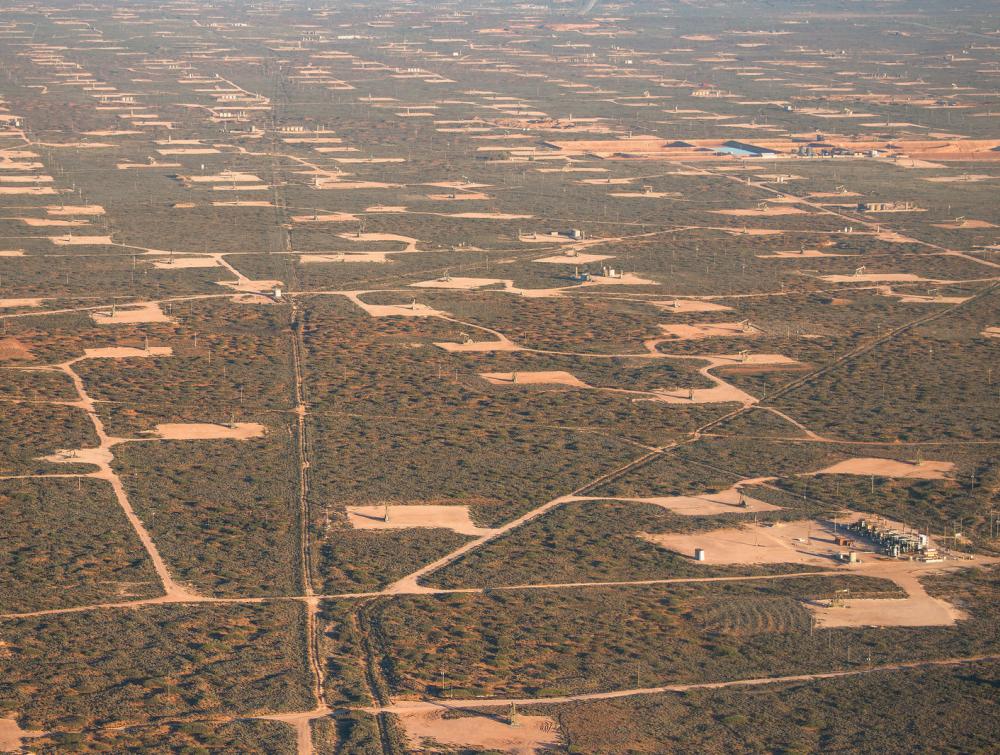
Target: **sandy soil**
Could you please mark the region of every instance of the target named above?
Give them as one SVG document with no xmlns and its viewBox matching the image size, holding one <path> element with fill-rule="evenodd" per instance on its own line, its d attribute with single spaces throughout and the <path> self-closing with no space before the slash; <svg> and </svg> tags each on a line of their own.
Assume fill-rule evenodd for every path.
<svg viewBox="0 0 1000 755">
<path fill-rule="evenodd" d="M 493 384 L 500 385 L 563 385 L 580 388 L 587 388 L 591 387 L 568 372 L 562 371 L 519 371 L 515 373 L 509 372 L 480 373 L 480 377 Z"/>
<path fill-rule="evenodd" d="M 648 303 L 666 312 L 680 314 L 707 312 L 728 311 L 732 309 L 726 306 L 703 300 L 693 299 L 674 299 L 665 301 L 652 301 Z"/>
<path fill-rule="evenodd" d="M 424 739 L 459 748 L 529 755 L 554 749 L 559 742 L 558 726 L 552 719 L 544 716 L 517 715 L 517 726 L 510 726 L 504 714 L 477 715 L 452 718 L 443 717 L 446 711 L 444 707 L 440 710 L 396 713 L 407 734 L 412 751 L 428 752 L 424 745 Z"/>
<path fill-rule="evenodd" d="M 467 193 L 445 194 L 431 194 L 427 195 L 427 199 L 437 201 L 456 201 L 483 200 L 491 199 L 489 195 L 478 192 L 465 192 Z"/>
<path fill-rule="evenodd" d="M 620 198 L 657 198 L 676 197 L 679 195 L 675 192 L 635 191 L 637 192 L 610 192 L 609 196 Z"/>
<path fill-rule="evenodd" d="M 447 217 L 469 219 L 502 219 L 506 220 L 521 219 L 530 219 L 534 215 L 525 214 L 474 212 L 465 212 L 461 213 L 451 213 L 442 216 Z"/>
<path fill-rule="evenodd" d="M 640 538 L 692 559 L 696 548 L 704 548 L 706 555 L 705 563 L 717 565 L 793 563 L 831 566 L 838 553 L 848 550 L 835 544 L 831 525 L 815 521 L 802 520 L 793 522 L 779 522 L 772 526 L 752 525 L 736 528 L 727 528 L 692 534 L 671 533 L 663 534 L 638 533 Z M 851 550 L 872 552 L 863 542 L 857 542 Z"/>
<path fill-rule="evenodd" d="M 477 527 L 471 519 L 468 506 L 462 505 L 389 505 L 389 522 L 385 521 L 385 506 L 370 505 L 368 506 L 347 506 L 349 522 L 357 529 L 445 528 L 463 534 L 479 537 L 493 533 L 490 529 Z"/>
<path fill-rule="evenodd" d="M 61 236 L 49 237 L 50 242 L 56 245 L 63 246 L 98 245 L 108 245 L 112 243 L 111 237 L 106 235 L 102 236 L 76 236 L 65 235 Z"/>
<path fill-rule="evenodd" d="M 337 236 L 352 241 L 358 242 L 371 241 L 395 241 L 405 244 L 405 251 L 410 252 L 416 251 L 417 239 L 411 237 L 389 233 L 362 232 L 364 233 L 342 233 Z"/>
<path fill-rule="evenodd" d="M 283 287 L 282 281 L 274 280 L 251 280 L 241 276 L 237 281 L 217 281 L 217 284 L 233 289 L 237 291 L 247 293 L 270 294 L 275 287 Z"/>
<path fill-rule="evenodd" d="M 766 254 L 754 255 L 759 259 L 796 259 L 826 257 L 844 257 L 849 255 L 823 252 L 817 249 L 807 249 L 803 251 L 781 251 L 770 254 Z"/>
<path fill-rule="evenodd" d="M 897 297 L 900 303 L 932 303 L 948 305 L 960 304 L 968 300 L 971 297 L 951 296 L 932 296 L 926 295 L 894 293 L 888 292 L 881 295 Z"/>
<path fill-rule="evenodd" d="M 160 439 L 169 440 L 209 440 L 213 439 L 244 440 L 261 437 L 265 434 L 266 430 L 265 426 L 257 423 L 236 423 L 232 426 L 212 423 L 166 423 L 156 425 L 154 432 Z"/>
<path fill-rule="evenodd" d="M 46 211 L 49 215 L 58 216 L 97 215 L 104 215 L 105 211 L 103 207 L 99 205 L 73 205 L 57 206 L 51 205 L 46 207 Z"/>
<path fill-rule="evenodd" d="M 16 719 L 10 718 L 0 718 L 0 752 L 22 752 L 22 748 L 27 746 L 25 740 L 43 736 L 46 732 L 26 730 L 22 730 L 18 725 Z"/>
<path fill-rule="evenodd" d="M 179 148 L 159 149 L 155 150 L 162 155 L 199 155 L 218 154 L 219 150 L 214 148 L 204 147 L 197 148 Z"/>
<path fill-rule="evenodd" d="M 715 337 L 752 337 L 760 335 L 762 332 L 750 325 L 748 330 L 741 324 L 737 322 L 723 323 L 675 324 L 662 324 L 658 326 L 665 335 L 680 340 L 694 340 Z"/>
<path fill-rule="evenodd" d="M 94 348 L 84 349 L 84 359 L 113 358 L 113 359 L 134 358 L 147 358 L 157 356 L 169 356 L 173 353 L 171 347 L 162 347 L 152 346 L 147 349 L 130 347 L 114 347 Z"/>
<path fill-rule="evenodd" d="M 875 571 L 876 576 L 885 576 L 895 582 L 907 592 L 906 599 L 845 599 L 842 607 L 832 607 L 828 604 L 824 605 L 806 604 L 815 616 L 817 626 L 827 628 L 877 626 L 949 626 L 967 618 L 965 612 L 946 602 L 928 595 L 914 572 L 906 573 L 898 569 L 892 569 L 894 564 L 887 567 L 884 574 Z"/>
<path fill-rule="evenodd" d="M 997 226 L 986 221 L 967 219 L 959 223 L 955 223 L 931 224 L 935 227 L 952 230 L 981 229 L 996 228 Z"/>
<path fill-rule="evenodd" d="M 444 312 L 436 310 L 427 305 L 414 301 L 408 304 L 384 305 L 367 304 L 360 299 L 357 294 L 349 293 L 347 298 L 370 315 L 374 317 L 387 317 L 391 316 L 414 317 L 447 316 Z"/>
<path fill-rule="evenodd" d="M 466 290 L 504 283 L 505 281 L 498 279 L 466 277 L 450 277 L 446 278 L 440 278 L 409 284 L 413 287 L 424 288 L 447 289 L 457 289 Z"/>
<path fill-rule="evenodd" d="M 981 335 L 988 337 L 995 338 L 1000 338 L 1000 326 L 989 326 L 982 331 Z"/>
<path fill-rule="evenodd" d="M 109 448 L 98 447 L 96 448 L 74 449 L 61 449 L 52 454 L 37 458 L 51 463 L 64 464 L 88 464 L 104 468 L 110 464 L 113 459 L 113 455 Z"/>
<path fill-rule="evenodd" d="M 637 498 L 619 498 L 575 497 L 574 500 L 613 500 L 652 504 L 667 509 L 676 514 L 688 516 L 698 516 L 779 510 L 780 507 L 746 496 L 743 500 L 747 503 L 746 507 L 740 506 L 740 486 L 735 487 L 716 493 L 708 493 L 696 496 L 672 496 Z"/>
<path fill-rule="evenodd" d="M 215 257 L 173 257 L 165 260 L 158 260 L 153 263 L 154 267 L 158 269 L 192 269 L 217 267 L 221 265 Z"/>
<path fill-rule="evenodd" d="M 841 474 L 886 477 L 890 478 L 931 479 L 944 479 L 947 473 L 953 471 L 955 466 L 953 462 L 937 461 L 905 462 L 879 458 L 856 458 L 843 461 L 818 471 L 813 474 Z"/>
<path fill-rule="evenodd" d="M 53 188 L 47 186 L 43 187 L 29 186 L 31 187 L 22 187 L 6 186 L 0 188 L 0 195 L 53 195 L 57 193 Z"/>
<path fill-rule="evenodd" d="M 586 254 L 578 254 L 574 255 L 568 254 L 564 254 L 535 259 L 531 261 L 538 263 L 559 264 L 582 265 L 614 258 L 614 255 Z M 521 241 L 525 241 L 522 237 Z"/>
<path fill-rule="evenodd" d="M 626 285 L 660 285 L 655 281 L 642 278 L 635 274 L 631 273 L 622 273 L 620 277 L 607 277 L 600 275 L 593 275 L 591 280 L 583 283 L 582 286 Z"/>
<path fill-rule="evenodd" d="M 165 314 L 157 303 L 151 302 L 137 306 L 133 305 L 121 306 L 116 308 L 113 316 L 111 309 L 91 312 L 91 316 L 95 323 L 103 325 L 118 324 L 147 323 L 157 323 L 172 322 L 173 320 Z"/>
<path fill-rule="evenodd" d="M 434 345 L 448 352 L 459 353 L 463 352 L 472 353 L 501 351 L 510 352 L 523 350 L 521 347 L 508 340 L 499 340 L 495 341 L 472 341 L 463 343 L 435 342 Z"/>
<path fill-rule="evenodd" d="M 24 257 L 24 250 L 0 250 L 0 257 Z"/>
<path fill-rule="evenodd" d="M 43 298 L 11 298 L 9 299 L 0 299 L 0 309 L 6 308 L 27 307 L 34 307 L 41 306 L 44 300 Z"/>
<path fill-rule="evenodd" d="M 730 216 L 764 217 L 775 216 L 806 214 L 806 212 L 798 208 L 786 206 L 779 206 L 777 207 L 769 207 L 765 209 L 742 209 L 714 210 L 712 213 Z"/>
<path fill-rule="evenodd" d="M 978 174 L 966 174 L 968 175 L 950 176 L 926 177 L 923 180 L 930 182 L 939 183 L 974 182 L 979 182 L 993 179 L 994 176 Z"/>
<path fill-rule="evenodd" d="M 360 252 L 358 253 L 303 254 L 299 256 L 299 263 L 304 264 L 341 263 L 371 263 L 380 264 L 388 262 L 387 252 Z"/>
<path fill-rule="evenodd" d="M 848 275 L 827 275 L 821 276 L 822 280 L 829 282 L 839 283 L 858 282 L 919 282 L 928 280 L 918 275 L 909 273 L 866 273 L 868 274 Z"/>
<path fill-rule="evenodd" d="M 299 223 L 322 222 L 339 222 L 358 221 L 357 216 L 347 213 L 338 213 L 318 213 L 307 215 L 296 215 L 291 217 L 293 221 Z"/>
<path fill-rule="evenodd" d="M 24 344 L 14 337 L 0 338 L 0 360 L 31 360 L 35 357 Z"/>
<path fill-rule="evenodd" d="M 88 220 L 68 220 L 48 218 L 21 218 L 22 223 L 30 227 L 81 227 L 90 225 Z"/>
</svg>

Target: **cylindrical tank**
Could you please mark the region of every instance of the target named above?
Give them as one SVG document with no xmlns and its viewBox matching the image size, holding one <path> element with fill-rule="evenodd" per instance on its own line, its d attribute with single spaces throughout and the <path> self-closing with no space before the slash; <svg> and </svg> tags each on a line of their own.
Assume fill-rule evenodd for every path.
<svg viewBox="0 0 1000 755">
<path fill-rule="evenodd" d="M 697 561 L 705 561 L 705 553 L 704 549 L 700 548 L 696 548 L 694 552 L 694 559 Z"/>
</svg>

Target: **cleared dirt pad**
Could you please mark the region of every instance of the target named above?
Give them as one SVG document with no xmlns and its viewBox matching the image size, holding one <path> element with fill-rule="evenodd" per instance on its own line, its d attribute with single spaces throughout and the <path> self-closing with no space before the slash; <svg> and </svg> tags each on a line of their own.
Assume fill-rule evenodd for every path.
<svg viewBox="0 0 1000 755">
<path fill-rule="evenodd" d="M 165 260 L 158 260 L 153 263 L 157 269 L 195 269 L 216 267 L 220 266 L 220 262 L 214 257 L 175 257 Z"/>
<path fill-rule="evenodd" d="M 172 347 L 154 347 L 148 347 L 148 349 L 129 347 L 111 347 L 84 349 L 84 358 L 89 359 L 110 358 L 114 359 L 133 358 L 146 358 L 156 356 L 168 356 L 172 355 Z"/>
<path fill-rule="evenodd" d="M 729 323 L 675 324 L 660 324 L 660 328 L 665 335 L 680 340 L 694 340 L 715 337 L 753 337 L 759 335 L 760 331 L 750 325 L 735 322 Z"/>
<path fill-rule="evenodd" d="M 739 487 L 734 487 L 717 493 L 708 493 L 697 496 L 672 496 L 637 498 L 615 498 L 577 497 L 573 500 L 613 500 L 652 504 L 667 509 L 676 514 L 688 516 L 700 516 L 730 513 L 742 513 L 762 511 L 779 510 L 779 507 L 747 496 L 743 498 L 746 506 L 739 505 L 741 500 Z"/>
<path fill-rule="evenodd" d="M 385 520 L 386 506 L 373 506 L 348 506 L 347 510 L 349 522 L 357 529 L 446 528 L 462 534 L 477 536 L 489 534 L 492 530 L 476 526 L 470 518 L 468 505 L 405 505 L 388 507 L 389 517 Z"/>
<path fill-rule="evenodd" d="M 21 752 L 23 747 L 28 747 L 26 740 L 43 736 L 44 732 L 38 731 L 22 730 L 18 725 L 16 719 L 8 718 L 0 718 L 0 752 Z"/>
<path fill-rule="evenodd" d="M 204 440 L 213 439 L 246 440 L 264 436 L 266 429 L 263 425 L 256 423 L 236 423 L 232 425 L 226 425 L 210 423 L 167 423 L 157 425 L 154 432 L 160 438 L 166 440 Z"/>
<path fill-rule="evenodd" d="M 0 339 L 0 360 L 30 360 L 34 358 L 29 349 L 17 339 L 12 337 Z"/>
<path fill-rule="evenodd" d="M 844 461 L 818 471 L 814 474 L 840 474 L 887 477 L 891 478 L 932 479 L 944 479 L 946 473 L 953 471 L 955 466 L 952 462 L 936 461 L 923 461 L 915 463 L 878 458 L 857 458 Z"/>
<path fill-rule="evenodd" d="M 680 314 L 704 312 L 729 311 L 732 308 L 722 305 L 707 301 L 694 299 L 676 299 L 664 301 L 653 301 L 648 303 L 666 312 Z"/>
<path fill-rule="evenodd" d="M 413 712 L 397 713 L 413 748 L 424 751 L 424 739 L 456 747 L 528 755 L 552 749 L 559 743 L 558 726 L 549 717 L 517 715 L 517 726 L 510 726 L 502 717 L 484 716 L 479 715 L 445 718 L 445 711 Z"/>
<path fill-rule="evenodd" d="M 480 373 L 480 377 L 493 384 L 502 385 L 526 385 L 530 384 L 541 385 L 563 385 L 580 388 L 586 388 L 591 387 L 568 372 L 562 371 L 520 371 L 515 372 Z"/>
<path fill-rule="evenodd" d="M 457 277 L 444 277 L 410 284 L 412 287 L 423 288 L 458 289 L 466 290 L 504 283 L 502 280 L 489 278 Z"/>
<path fill-rule="evenodd" d="M 172 322 L 172 319 L 165 314 L 157 303 L 148 303 L 137 306 L 131 305 L 105 310 L 96 311 L 92 313 L 92 318 L 96 323 L 101 325 L 147 323 L 161 323 Z"/>
<path fill-rule="evenodd" d="M 836 555 L 845 549 L 835 544 L 832 532 L 825 523 L 804 521 L 780 522 L 772 526 L 750 525 L 739 528 L 728 528 L 693 534 L 670 533 L 666 534 L 639 533 L 639 537 L 663 548 L 691 558 L 698 547 L 706 551 L 705 563 L 719 565 L 792 563 L 831 566 Z"/>
</svg>

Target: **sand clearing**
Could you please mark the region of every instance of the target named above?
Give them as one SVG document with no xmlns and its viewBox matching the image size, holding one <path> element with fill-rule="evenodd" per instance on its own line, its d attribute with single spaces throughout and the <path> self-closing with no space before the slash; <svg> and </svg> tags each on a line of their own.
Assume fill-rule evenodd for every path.
<svg viewBox="0 0 1000 755">
<path fill-rule="evenodd" d="M 845 599 L 840 607 L 808 603 L 807 607 L 813 612 L 817 626 L 827 628 L 877 626 L 950 626 L 969 617 L 964 612 L 944 601 L 928 595 L 915 574 L 894 569 L 885 575 L 907 592 L 906 599 Z"/>
<path fill-rule="evenodd" d="M 449 277 L 451 276 L 409 284 L 413 287 L 424 288 L 447 289 L 455 289 L 466 290 L 499 284 L 506 283 L 504 280 L 487 278 L 461 277 Z"/>
<path fill-rule="evenodd" d="M 26 217 L 20 219 L 24 224 L 30 227 L 80 227 L 89 225 L 89 220 L 69 220 L 49 218 L 30 218 Z"/>
<path fill-rule="evenodd" d="M 6 308 L 29 307 L 34 307 L 41 306 L 44 300 L 43 298 L 11 298 L 9 299 L 0 299 L 0 309 Z"/>
<path fill-rule="evenodd" d="M 562 385 L 580 388 L 588 388 L 592 387 L 581 381 L 570 373 L 563 371 L 519 371 L 513 372 L 480 373 L 480 377 L 493 384 L 500 385 Z"/>
<path fill-rule="evenodd" d="M 158 269 L 192 269 L 218 267 L 222 264 L 215 257 L 207 256 L 202 256 L 198 257 L 171 257 L 165 260 L 158 260 L 153 263 L 154 267 Z"/>
<path fill-rule="evenodd" d="M 669 404 L 739 403 L 748 406 L 757 402 L 757 399 L 733 385 L 720 381 L 718 385 L 710 388 L 658 390 L 652 391 L 651 400 Z"/>
<path fill-rule="evenodd" d="M 907 273 L 872 273 L 868 274 L 846 275 L 827 275 L 821 276 L 822 280 L 835 283 L 862 282 L 933 282 L 918 275 Z"/>
<path fill-rule="evenodd" d="M 333 212 L 335 213 L 315 213 L 311 215 L 300 215 L 292 216 L 292 220 L 297 223 L 338 222 L 358 221 L 357 216 L 347 213 Z"/>
<path fill-rule="evenodd" d="M 166 440 L 213 440 L 217 439 L 236 440 L 245 440 L 261 437 L 265 434 L 266 430 L 265 426 L 258 423 L 241 422 L 232 424 L 198 423 L 172 423 L 158 424 L 153 432 L 160 438 Z"/>
<path fill-rule="evenodd" d="M 109 448 L 98 447 L 96 448 L 74 449 L 61 449 L 52 454 L 37 459 L 59 464 L 88 464 L 101 467 L 107 467 L 114 458 Z"/>
<path fill-rule="evenodd" d="M 84 354 L 83 359 L 89 359 L 110 358 L 114 359 L 133 358 L 146 358 L 158 356 L 169 356 L 173 353 L 171 347 L 160 347 L 154 346 L 147 349 L 131 347 L 109 347 L 84 349 Z"/>
<path fill-rule="evenodd" d="M 30 349 L 14 337 L 8 337 L 6 338 L 0 338 L 0 360 L 32 360 L 35 358 Z"/>
<path fill-rule="evenodd" d="M 945 478 L 946 473 L 953 471 L 955 466 L 953 462 L 936 461 L 906 462 L 880 458 L 856 458 L 843 461 L 813 473 L 817 475 L 824 474 L 838 474 L 931 480 Z"/>
<path fill-rule="evenodd" d="M 274 288 L 279 288 L 283 286 L 282 281 L 274 280 L 252 280 L 241 276 L 235 281 L 217 281 L 216 284 L 244 293 L 271 294 Z"/>
<path fill-rule="evenodd" d="M 443 706 L 442 710 L 404 712 L 396 713 L 407 735 L 411 751 L 428 752 L 436 749 L 425 745 L 424 739 L 464 750 L 487 751 L 496 751 L 518 755 L 530 755 L 552 749 L 559 743 L 559 732 L 557 724 L 550 718 L 543 716 L 517 715 L 516 726 L 510 726 L 505 719 L 491 715 L 476 715 L 444 718 L 447 709 Z"/>
<path fill-rule="evenodd" d="M 707 312 L 728 311 L 732 309 L 726 306 L 707 301 L 695 299 L 674 299 L 665 301 L 652 301 L 648 303 L 666 312 L 680 314 Z"/>
<path fill-rule="evenodd" d="M 348 519 L 354 528 L 361 529 L 447 528 L 459 533 L 478 537 L 492 533 L 493 530 L 477 527 L 470 518 L 468 505 L 388 505 L 389 521 L 385 520 L 386 507 L 381 505 L 369 505 L 367 506 L 347 506 Z"/>
<path fill-rule="evenodd" d="M 981 331 L 981 335 L 987 337 L 996 338 L 1000 338 L 1000 326 L 990 326 Z"/>
<path fill-rule="evenodd" d="M 505 220 L 520 219 L 530 219 L 534 215 L 524 214 L 502 213 L 498 212 L 494 213 L 482 212 L 466 212 L 462 213 L 454 213 L 443 215 L 443 217 L 447 217 L 469 219 L 501 219 Z"/>
<path fill-rule="evenodd" d="M 752 525 L 736 528 L 727 528 L 692 534 L 671 533 L 659 534 L 639 533 L 639 538 L 692 559 L 696 548 L 704 549 L 706 557 L 703 563 L 717 565 L 794 563 L 830 566 L 840 552 L 846 552 L 846 548 L 836 545 L 831 523 L 801 520 L 792 522 L 777 522 L 772 526 Z M 871 550 L 862 542 L 856 542 L 853 551 Z"/>
<path fill-rule="evenodd" d="M 923 180 L 936 183 L 976 182 L 992 180 L 994 176 L 978 174 L 966 174 L 968 175 L 950 176 L 924 177 Z"/>
<path fill-rule="evenodd" d="M 374 263 L 379 264 L 389 262 L 386 252 L 361 252 L 359 253 L 302 254 L 299 257 L 300 264 L 340 263 Z"/>
<path fill-rule="evenodd" d="M 591 279 L 582 284 L 585 286 L 610 285 L 660 285 L 656 281 L 645 279 L 633 273 L 622 273 L 616 277 L 599 275 L 593 275 Z"/>
<path fill-rule="evenodd" d="M 46 211 L 49 215 L 58 216 L 97 215 L 104 215 L 105 211 L 103 207 L 99 205 L 80 205 L 74 206 L 70 205 L 60 206 L 55 206 L 51 205 L 46 207 Z"/>
<path fill-rule="evenodd" d="M 50 242 L 56 245 L 63 246 L 102 245 L 108 245 L 112 244 L 111 237 L 106 235 L 102 236 L 82 236 L 62 235 L 64 236 L 49 237 Z"/>
<path fill-rule="evenodd" d="M 56 190 L 48 186 L 43 187 L 31 186 L 20 187 L 15 186 L 0 187 L 0 195 L 53 195 L 57 193 Z"/>
<path fill-rule="evenodd" d="M 662 324 L 658 326 L 665 335 L 671 338 L 681 340 L 695 340 L 714 337 L 753 337 L 761 334 L 760 330 L 751 325 L 737 322 L 723 323 L 675 324 Z"/>
<path fill-rule="evenodd" d="M 28 746 L 25 741 L 29 739 L 44 736 L 46 732 L 20 729 L 16 719 L 12 718 L 0 718 L 0 752 L 22 752 L 23 748 Z"/>
<path fill-rule="evenodd" d="M 744 216 L 757 217 L 783 216 L 788 215 L 808 214 L 805 211 L 795 207 L 783 206 L 777 207 L 769 207 L 762 209 L 738 209 L 718 210 L 710 211 L 716 214 L 744 217 Z"/>
<path fill-rule="evenodd" d="M 979 220 L 967 219 L 960 222 L 946 223 L 936 223 L 930 224 L 936 227 L 951 230 L 986 229 L 998 227 L 990 222 Z"/>
<path fill-rule="evenodd" d="M 797 259 L 827 257 L 845 257 L 849 255 L 823 252 L 817 249 L 808 249 L 796 251 L 781 251 L 768 254 L 762 254 L 754 255 L 759 259 Z"/>
<path fill-rule="evenodd" d="M 667 509 L 676 514 L 687 516 L 701 516 L 731 513 L 742 513 L 779 510 L 780 507 L 746 496 L 741 499 L 747 506 L 740 506 L 741 496 L 739 486 L 716 493 L 708 493 L 696 496 L 673 496 L 638 498 L 624 498 L 574 497 L 573 500 L 605 500 L 622 501 L 651 504 Z"/>
<path fill-rule="evenodd" d="M 427 305 L 413 301 L 408 304 L 379 305 L 364 303 L 357 294 L 346 294 L 351 301 L 371 316 L 376 317 L 387 317 L 391 316 L 414 317 L 447 316 L 444 312 L 436 310 Z"/>
<path fill-rule="evenodd" d="M 589 263 L 598 262 L 609 259 L 613 259 L 615 255 L 585 254 L 565 254 L 536 259 L 531 261 L 538 263 L 581 265 Z M 524 238 L 518 240 L 524 241 Z"/>
<path fill-rule="evenodd" d="M 23 250 L 0 250 L 0 258 L 7 257 L 21 257 L 25 256 Z"/>
<path fill-rule="evenodd" d="M 352 241 L 358 242 L 369 241 L 391 241 L 400 242 L 405 245 L 404 251 L 411 252 L 417 251 L 416 249 L 417 239 L 411 237 L 389 233 L 377 233 L 373 232 L 367 233 L 342 233 L 337 236 Z"/>
<path fill-rule="evenodd" d="M 165 314 L 157 303 L 151 302 L 139 305 L 130 305 L 92 312 L 91 316 L 95 323 L 103 325 L 118 324 L 153 323 L 173 322 L 173 320 Z"/>
</svg>

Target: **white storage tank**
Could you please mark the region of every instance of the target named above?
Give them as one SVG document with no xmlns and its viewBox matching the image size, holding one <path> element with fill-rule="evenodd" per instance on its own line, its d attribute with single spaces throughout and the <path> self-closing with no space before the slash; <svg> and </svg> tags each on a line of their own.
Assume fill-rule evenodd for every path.
<svg viewBox="0 0 1000 755">
<path fill-rule="evenodd" d="M 704 549 L 700 548 L 696 548 L 694 552 L 694 559 L 697 561 L 705 561 L 705 553 Z"/>
</svg>

